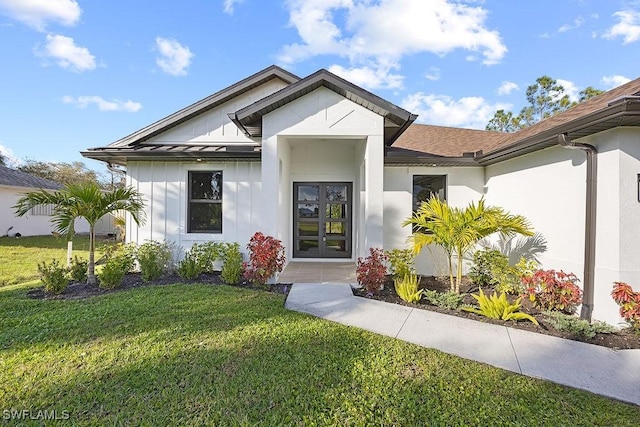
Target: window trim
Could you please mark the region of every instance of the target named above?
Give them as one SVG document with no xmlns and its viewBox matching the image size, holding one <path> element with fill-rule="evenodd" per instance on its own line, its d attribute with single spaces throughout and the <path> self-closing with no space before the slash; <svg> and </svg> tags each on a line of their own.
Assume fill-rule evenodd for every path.
<svg viewBox="0 0 640 427">
<path fill-rule="evenodd" d="M 222 169 L 210 170 L 211 169 L 202 170 L 196 169 L 198 170 L 187 170 L 187 190 L 186 199 L 187 209 L 185 221 L 186 221 L 186 230 L 187 234 L 198 235 L 206 234 L 219 235 L 223 234 L 224 224 L 224 208 L 223 206 L 225 191 L 222 191 L 222 195 L 220 199 L 217 200 L 213 199 L 192 199 L 192 173 L 209 173 L 214 174 L 219 173 L 221 178 L 221 189 L 223 189 L 224 181 L 224 172 Z M 220 222 L 221 220 L 220 230 L 192 230 L 191 215 L 192 203 L 201 204 L 220 204 L 221 215 Z"/>
</svg>

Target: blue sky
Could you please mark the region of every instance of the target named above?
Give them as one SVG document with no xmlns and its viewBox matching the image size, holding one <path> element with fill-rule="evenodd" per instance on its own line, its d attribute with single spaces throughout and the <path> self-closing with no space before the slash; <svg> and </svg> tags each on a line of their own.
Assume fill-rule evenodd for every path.
<svg viewBox="0 0 640 427">
<path fill-rule="evenodd" d="M 544 73 L 559 80 L 573 97 L 588 85 L 605 90 L 640 76 L 640 0 L 523 0 L 515 2 L 503 0 L 297 0 L 281 1 L 259 0 L 108 0 L 0 0 L 0 150 L 15 164 L 26 158 L 44 161 L 84 161 L 92 168 L 101 169 L 99 162 L 82 158 L 78 152 L 89 147 L 104 146 L 274 63 L 303 78 L 323 67 L 419 115 L 419 123 L 482 129 L 499 107 L 518 112 L 525 103 L 525 88 Z"/>
</svg>

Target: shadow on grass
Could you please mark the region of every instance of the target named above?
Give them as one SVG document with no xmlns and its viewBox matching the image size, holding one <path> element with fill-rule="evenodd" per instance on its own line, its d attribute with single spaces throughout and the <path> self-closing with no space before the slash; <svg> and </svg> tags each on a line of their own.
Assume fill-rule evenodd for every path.
<svg viewBox="0 0 640 427">
<path fill-rule="evenodd" d="M 203 341 L 185 340 L 178 334 L 150 342 L 146 351 L 133 358 L 125 349 L 114 359 L 79 364 L 72 370 L 51 375 L 34 385 L 37 389 L 21 388 L 23 406 L 71 411 L 71 420 L 78 424 L 183 425 L 541 425 L 632 425 L 640 414 L 636 409 L 577 391 L 531 379 L 354 329 L 292 313 L 284 313 L 279 321 L 252 325 L 236 324 L 228 334 L 215 331 Z"/>
<path fill-rule="evenodd" d="M 0 291 L 0 349 L 8 349 L 12 347 L 26 347 L 36 344 L 52 344 L 59 345 L 84 343 L 98 339 L 131 337 L 137 334 L 166 330 L 179 330 L 185 333 L 211 329 L 224 330 L 282 314 L 283 295 L 260 293 L 222 285 L 195 284 L 191 285 L 176 284 L 172 285 L 152 286 L 78 300 L 35 300 L 27 298 L 25 289 Z"/>
</svg>

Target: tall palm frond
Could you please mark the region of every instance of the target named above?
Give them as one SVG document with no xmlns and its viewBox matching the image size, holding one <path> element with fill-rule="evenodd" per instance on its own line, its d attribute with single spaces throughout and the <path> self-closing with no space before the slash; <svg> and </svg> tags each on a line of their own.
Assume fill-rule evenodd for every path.
<svg viewBox="0 0 640 427">
<path fill-rule="evenodd" d="M 53 205 L 52 222 L 58 232 L 66 234 L 70 239 L 74 232 L 74 223 L 76 218 L 84 218 L 89 224 L 90 243 L 88 269 L 88 284 L 96 284 L 94 259 L 95 245 L 95 225 L 103 216 L 116 211 L 128 212 L 137 225 L 144 223 L 144 202 L 140 194 L 131 188 L 119 188 L 112 191 L 105 192 L 94 182 L 85 182 L 75 184 L 68 184 L 61 190 L 51 193 L 41 190 L 27 193 L 19 199 L 14 208 L 17 216 L 23 216 L 32 208 L 39 205 Z"/>
<path fill-rule="evenodd" d="M 502 208 L 486 206 L 484 199 L 480 199 L 477 204 L 472 201 L 465 209 L 453 208 L 436 197 L 432 197 L 427 201 L 422 203 L 414 215 L 403 223 L 404 227 L 410 224 L 419 228 L 410 239 L 414 252 L 419 253 L 424 246 L 430 244 L 436 244 L 443 247 L 449 258 L 449 268 L 451 287 L 452 291 L 459 292 L 464 256 L 483 238 L 494 233 L 498 233 L 503 237 L 507 237 L 522 234 L 526 236 L 533 235 L 530 225 L 524 216 L 508 214 Z M 454 285 L 453 276 L 453 265 L 452 258 L 455 253 L 457 259 L 456 280 Z"/>
</svg>

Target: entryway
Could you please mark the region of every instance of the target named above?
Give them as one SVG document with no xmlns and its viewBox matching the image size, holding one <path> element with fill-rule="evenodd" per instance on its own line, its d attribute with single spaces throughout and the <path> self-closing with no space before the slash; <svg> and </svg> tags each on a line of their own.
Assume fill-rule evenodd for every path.
<svg viewBox="0 0 640 427">
<path fill-rule="evenodd" d="M 356 274 L 356 265 L 352 262 L 303 262 L 293 261 L 288 263 L 285 269 L 278 277 L 278 283 L 340 283 L 347 284 L 357 283 Z"/>
<path fill-rule="evenodd" d="M 293 254 L 294 258 L 352 258 L 352 182 L 294 182 L 294 204 L 293 225 L 294 245 Z"/>
</svg>

